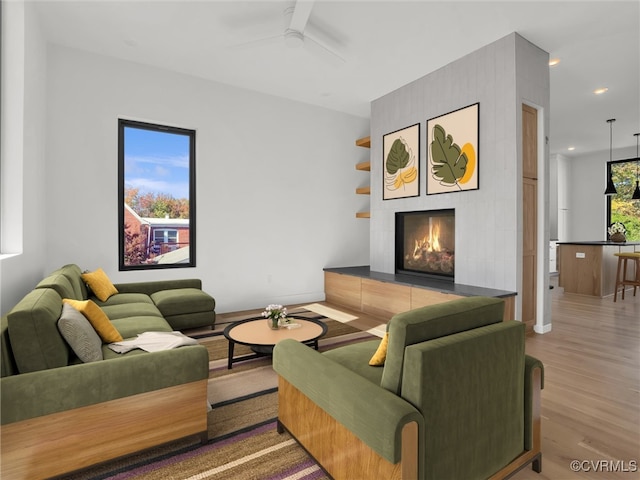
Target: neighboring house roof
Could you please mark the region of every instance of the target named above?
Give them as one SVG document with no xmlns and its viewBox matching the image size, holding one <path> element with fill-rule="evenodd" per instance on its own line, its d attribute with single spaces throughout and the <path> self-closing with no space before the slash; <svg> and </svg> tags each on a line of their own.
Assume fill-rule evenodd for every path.
<svg viewBox="0 0 640 480">
<path fill-rule="evenodd" d="M 125 202 L 125 207 L 141 224 L 145 224 L 154 227 L 189 227 L 189 219 L 181 219 L 163 218 L 141 217 L 127 204 Z"/>
<path fill-rule="evenodd" d="M 145 217 L 141 219 L 144 221 L 144 222 L 152 227 L 189 227 L 189 219 L 182 219 L 160 218 L 155 218 Z"/>
<path fill-rule="evenodd" d="M 126 210 L 133 216 L 135 217 L 137 221 L 142 224 L 145 223 L 146 223 L 129 205 L 125 203 L 124 205 Z"/>
<path fill-rule="evenodd" d="M 156 264 L 180 264 L 189 262 L 189 246 L 186 246 L 167 253 L 158 256 L 153 259 Z"/>
</svg>

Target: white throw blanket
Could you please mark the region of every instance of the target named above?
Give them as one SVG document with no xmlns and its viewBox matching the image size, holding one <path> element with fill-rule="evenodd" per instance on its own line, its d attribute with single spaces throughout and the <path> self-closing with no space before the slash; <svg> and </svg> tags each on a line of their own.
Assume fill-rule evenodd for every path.
<svg viewBox="0 0 640 480">
<path fill-rule="evenodd" d="M 112 350 L 118 353 L 125 353 L 135 349 L 141 349 L 148 352 L 154 352 L 176 348 L 182 346 L 198 344 L 197 340 L 189 337 L 177 331 L 171 332 L 145 332 L 138 335 L 136 339 L 129 340 L 111 343 L 107 346 Z"/>
</svg>

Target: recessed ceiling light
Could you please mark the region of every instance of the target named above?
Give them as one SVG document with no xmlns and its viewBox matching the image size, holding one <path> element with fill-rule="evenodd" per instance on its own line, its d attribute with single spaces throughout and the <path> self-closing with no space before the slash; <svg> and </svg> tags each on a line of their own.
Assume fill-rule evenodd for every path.
<svg viewBox="0 0 640 480">
<path fill-rule="evenodd" d="M 554 59 L 550 59 L 548 65 L 551 66 L 555 66 L 560 63 L 560 59 L 558 58 L 552 58 Z"/>
<path fill-rule="evenodd" d="M 566 149 L 569 151 L 574 151 L 575 149 L 575 147 L 571 146 Z"/>
<path fill-rule="evenodd" d="M 608 89 L 607 87 L 603 87 L 595 90 L 592 92 L 596 95 L 600 95 L 608 91 Z"/>
</svg>

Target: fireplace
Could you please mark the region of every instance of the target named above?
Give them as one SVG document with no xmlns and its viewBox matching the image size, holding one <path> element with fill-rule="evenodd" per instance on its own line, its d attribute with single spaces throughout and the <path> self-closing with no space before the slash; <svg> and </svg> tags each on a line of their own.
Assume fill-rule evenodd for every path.
<svg viewBox="0 0 640 480">
<path fill-rule="evenodd" d="M 405 212 L 395 212 L 395 261 L 396 273 L 406 273 L 454 281 L 455 227 L 455 209 Z"/>
</svg>

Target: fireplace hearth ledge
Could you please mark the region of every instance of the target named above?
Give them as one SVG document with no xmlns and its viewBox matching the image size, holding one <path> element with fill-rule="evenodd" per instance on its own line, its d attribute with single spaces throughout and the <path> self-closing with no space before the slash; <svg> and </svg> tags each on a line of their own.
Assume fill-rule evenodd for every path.
<svg viewBox="0 0 640 480">
<path fill-rule="evenodd" d="M 454 283 L 449 280 L 441 280 L 417 275 L 405 274 L 389 274 L 381 272 L 371 271 L 369 266 L 356 266 L 352 267 L 340 267 L 332 268 L 328 267 L 323 269 L 325 272 L 329 272 L 347 275 L 401 285 L 431 290 L 443 293 L 459 295 L 460 296 L 483 296 L 499 298 L 507 298 L 517 296 L 516 292 L 507 291 Z"/>
</svg>

